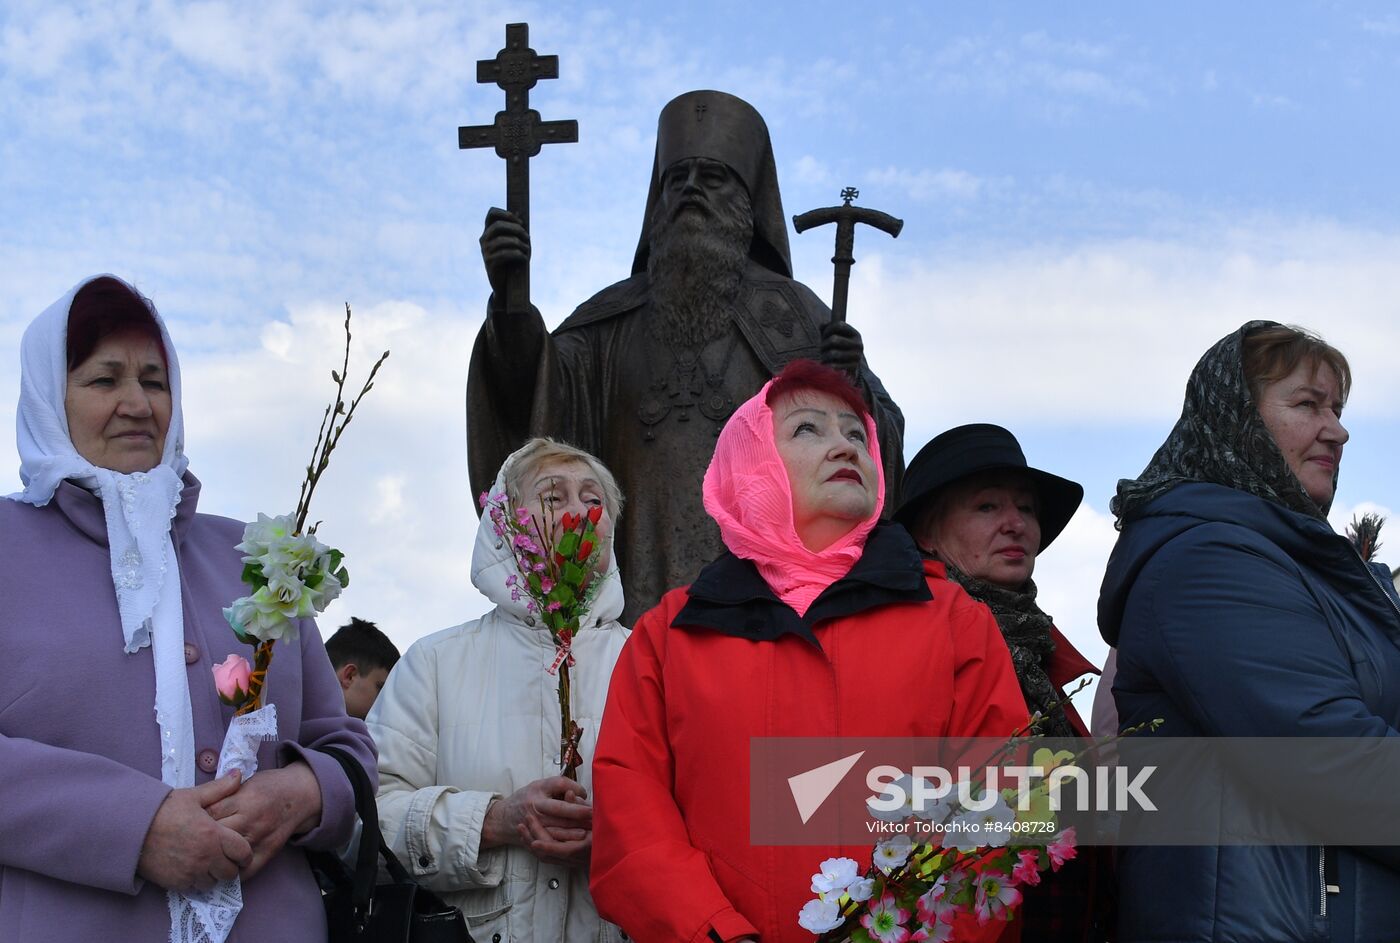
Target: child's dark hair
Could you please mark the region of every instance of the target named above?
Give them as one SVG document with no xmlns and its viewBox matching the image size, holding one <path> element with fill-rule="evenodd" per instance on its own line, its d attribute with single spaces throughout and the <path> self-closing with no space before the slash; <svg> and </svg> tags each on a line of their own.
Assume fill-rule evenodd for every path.
<svg viewBox="0 0 1400 943">
<path fill-rule="evenodd" d="M 337 671 L 346 663 L 353 662 L 361 673 L 368 673 L 380 668 L 391 669 L 401 656 L 391 640 L 372 622 L 352 616 L 351 622 L 337 630 L 326 642 L 325 646 L 333 666 Z"/>
</svg>

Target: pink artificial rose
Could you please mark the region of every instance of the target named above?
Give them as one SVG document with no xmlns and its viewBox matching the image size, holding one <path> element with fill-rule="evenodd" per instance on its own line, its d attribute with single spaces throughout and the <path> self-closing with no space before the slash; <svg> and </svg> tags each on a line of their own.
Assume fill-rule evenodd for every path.
<svg viewBox="0 0 1400 943">
<path fill-rule="evenodd" d="M 250 663 L 241 655 L 231 654 L 224 662 L 214 665 L 212 670 L 217 693 L 221 701 L 232 706 L 239 706 L 248 698 L 252 669 Z"/>
</svg>

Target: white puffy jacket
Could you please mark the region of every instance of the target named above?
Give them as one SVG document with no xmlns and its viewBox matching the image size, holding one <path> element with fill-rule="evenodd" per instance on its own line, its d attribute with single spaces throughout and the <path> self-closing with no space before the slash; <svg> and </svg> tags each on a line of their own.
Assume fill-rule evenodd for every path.
<svg viewBox="0 0 1400 943">
<path fill-rule="evenodd" d="M 479 619 L 430 635 L 413 644 L 394 668 L 366 721 L 379 748 L 379 815 L 384 838 L 419 881 L 462 910 L 476 943 L 591 943 L 626 939 L 615 926 L 599 919 L 589 893 L 587 868 L 543 863 L 519 846 L 479 848 L 487 805 L 533 781 L 559 774 L 560 711 L 557 698 L 557 676 L 545 673 L 556 652 L 548 629 L 528 614 L 523 601 L 513 602 L 504 581 L 516 568 L 510 552 L 484 517 L 475 542 L 472 583 L 497 606 Z M 623 590 L 612 560 L 610 572 L 573 644 L 577 664 L 571 670 L 573 716 L 583 728 L 581 782 L 592 793 L 591 762 L 611 673 L 629 631 L 616 620 L 623 608 Z"/>
</svg>

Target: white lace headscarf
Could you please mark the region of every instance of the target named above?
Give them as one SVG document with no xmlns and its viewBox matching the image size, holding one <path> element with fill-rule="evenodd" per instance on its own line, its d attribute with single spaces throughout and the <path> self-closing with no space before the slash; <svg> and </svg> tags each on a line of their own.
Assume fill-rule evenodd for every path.
<svg viewBox="0 0 1400 943">
<path fill-rule="evenodd" d="M 192 716 L 183 651 L 184 638 L 179 569 L 169 531 L 181 495 L 183 474 L 188 463 L 184 455 L 180 372 L 175 350 L 165 326 L 152 305 L 142 297 L 160 333 L 165 355 L 172 406 L 161 463 L 149 471 L 127 474 L 94 466 L 79 454 L 72 443 L 66 415 L 68 317 L 75 294 L 98 275 L 80 283 L 31 322 L 21 343 L 21 388 L 17 417 L 17 437 L 24 491 L 8 496 L 10 500 L 45 506 L 65 479 L 94 493 L 102 502 L 107 527 L 112 579 L 121 620 L 124 650 L 131 655 L 150 645 L 155 666 L 154 712 L 161 731 L 161 780 L 176 789 L 194 786 L 194 745 Z"/>
</svg>

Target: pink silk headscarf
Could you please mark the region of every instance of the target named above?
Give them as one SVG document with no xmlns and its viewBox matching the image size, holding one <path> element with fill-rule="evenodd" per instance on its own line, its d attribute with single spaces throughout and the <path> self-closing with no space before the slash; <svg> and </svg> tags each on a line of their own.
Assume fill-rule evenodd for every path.
<svg viewBox="0 0 1400 943">
<path fill-rule="evenodd" d="M 818 553 L 805 548 L 795 529 L 791 489 L 787 471 L 776 445 L 773 415 L 766 399 L 772 380 L 734 412 L 720 433 L 703 482 L 703 504 L 708 514 L 718 523 L 724 544 L 738 557 L 751 560 L 780 599 L 798 613 L 803 615 L 823 590 L 848 573 L 862 555 L 867 536 L 879 518 L 885 497 L 881 460 L 874 421 L 867 413 L 864 417 L 868 447 L 879 486 L 873 514 L 855 525 L 849 533 Z"/>
</svg>

